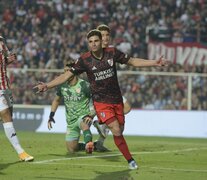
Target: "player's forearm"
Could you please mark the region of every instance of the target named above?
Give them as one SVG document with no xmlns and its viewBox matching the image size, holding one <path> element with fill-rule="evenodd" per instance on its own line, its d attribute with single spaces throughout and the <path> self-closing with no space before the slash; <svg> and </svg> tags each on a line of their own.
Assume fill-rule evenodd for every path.
<svg viewBox="0 0 207 180">
<path fill-rule="evenodd" d="M 57 109 L 60 103 L 59 101 L 55 100 L 53 100 L 51 108 L 51 112 L 56 112 Z"/>
<path fill-rule="evenodd" d="M 128 64 L 133 66 L 136 67 L 147 67 L 156 66 L 156 60 L 149 60 L 138 58 L 130 58 L 130 61 L 129 59 Z"/>
</svg>

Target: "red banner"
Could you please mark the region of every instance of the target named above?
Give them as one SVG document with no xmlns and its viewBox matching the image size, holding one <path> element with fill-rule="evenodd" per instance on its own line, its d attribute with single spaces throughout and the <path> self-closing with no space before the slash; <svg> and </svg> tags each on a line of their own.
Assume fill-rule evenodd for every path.
<svg viewBox="0 0 207 180">
<path fill-rule="evenodd" d="M 207 47 L 199 43 L 157 43 L 152 42 L 148 43 L 148 58 L 151 59 L 157 59 L 160 55 L 164 55 L 165 58 L 170 60 L 174 63 L 181 64 L 200 65 L 207 65 Z"/>
</svg>

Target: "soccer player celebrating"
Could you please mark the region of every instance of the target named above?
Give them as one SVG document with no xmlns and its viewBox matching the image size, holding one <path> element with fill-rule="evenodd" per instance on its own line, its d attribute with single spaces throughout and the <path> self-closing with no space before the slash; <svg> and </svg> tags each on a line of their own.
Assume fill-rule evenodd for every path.
<svg viewBox="0 0 207 180">
<path fill-rule="evenodd" d="M 94 149 L 94 145 L 92 141 L 92 135 L 90 130 L 90 126 L 95 115 L 95 111 L 91 100 L 91 96 L 90 92 L 89 83 L 81 79 L 77 76 L 72 76 L 69 80 L 59 86 L 58 85 L 56 96 L 52 102 L 51 111 L 48 122 L 48 129 L 50 130 L 52 127 L 52 122 L 55 123 L 54 116 L 57 109 L 63 97 L 66 112 L 67 130 L 65 139 L 66 141 L 66 145 L 67 149 L 70 153 L 74 153 L 76 151 L 85 149 L 87 153 L 91 153 Z M 64 69 L 65 72 L 70 70 L 74 64 L 73 60 L 69 60 L 66 65 Z M 84 143 L 79 143 L 80 131 L 83 130 Z"/>
<path fill-rule="evenodd" d="M 80 74 L 86 72 L 90 85 L 92 96 L 93 102 L 96 112 L 98 119 L 101 123 L 105 123 L 111 131 L 113 135 L 115 144 L 128 162 L 129 166 L 129 169 L 137 169 L 138 165 L 130 153 L 126 142 L 123 135 L 124 126 L 125 120 L 124 122 L 123 102 L 121 93 L 117 77 L 116 63 L 127 64 L 136 67 L 148 67 L 155 66 L 159 67 L 163 66 L 168 65 L 168 61 L 165 60 L 162 56 L 156 60 L 147 60 L 138 58 L 130 57 L 113 47 L 102 48 L 102 36 L 100 30 L 94 29 L 87 34 L 87 38 L 88 44 L 90 51 L 83 54 L 76 62 L 72 69 L 59 76 L 53 80 L 48 83 L 40 83 L 33 88 L 38 88 L 37 93 L 47 91 L 47 90 L 65 82 L 69 79 L 74 75 Z"/>
<path fill-rule="evenodd" d="M 107 151 L 107 149 L 108 148 L 104 147 L 104 142 L 109 132 L 109 130 L 106 124 L 98 124 L 98 123 L 97 119 L 93 124 L 97 129 L 100 135 L 96 143 L 97 150 L 102 151 Z M 102 24 L 97 27 L 97 29 L 101 32 L 102 38 L 102 48 L 106 48 L 109 47 L 110 41 L 110 29 L 107 25 L 103 24 Z M 125 97 L 123 97 L 124 109 L 124 114 L 125 114 L 129 113 L 131 109 L 131 105 L 130 104 Z"/>
<path fill-rule="evenodd" d="M 12 116 L 13 110 L 13 100 L 12 93 L 10 89 L 10 86 L 9 81 L 7 75 L 7 65 L 17 60 L 16 54 L 12 53 L 10 53 L 6 45 L 2 36 L 0 36 L 0 77 L 1 75 L 0 82 L 0 116 L 3 122 L 3 127 L 6 135 L 9 141 L 14 148 L 18 154 L 20 160 L 23 161 L 30 161 L 34 160 L 34 158 L 25 152 L 23 148 L 21 146 L 18 139 L 15 129 L 14 129 Z"/>
</svg>

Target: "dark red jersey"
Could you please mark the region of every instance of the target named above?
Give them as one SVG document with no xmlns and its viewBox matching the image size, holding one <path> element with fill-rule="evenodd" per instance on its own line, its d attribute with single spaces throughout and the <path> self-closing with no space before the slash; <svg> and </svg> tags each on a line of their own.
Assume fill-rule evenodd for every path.
<svg viewBox="0 0 207 180">
<path fill-rule="evenodd" d="M 126 64 L 128 61 L 130 57 L 126 54 L 125 54 L 113 47 L 108 47 L 110 48 L 104 48 L 103 51 L 103 56 L 101 60 L 97 59 L 93 55 L 90 51 L 84 54 L 79 58 L 74 66 L 71 71 L 75 74 L 79 74 L 85 72 L 87 73 L 88 79 L 90 83 L 91 91 L 93 100 L 99 102 L 115 104 L 123 102 L 122 101 L 122 97 L 117 77 L 116 63 Z"/>
</svg>

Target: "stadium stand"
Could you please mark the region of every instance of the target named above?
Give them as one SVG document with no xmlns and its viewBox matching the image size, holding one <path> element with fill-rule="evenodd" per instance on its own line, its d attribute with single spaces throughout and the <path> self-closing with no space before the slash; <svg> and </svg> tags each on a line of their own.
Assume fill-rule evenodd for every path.
<svg viewBox="0 0 207 180">
<path fill-rule="evenodd" d="M 196 42 L 206 46 L 207 38 L 207 4 L 205 0 L 177 0 L 173 1 L 167 0 L 138 0 L 140 1 L 129 0 L 119 1 L 115 0 L 103 1 L 99 0 L 95 1 L 91 0 L 54 0 L 50 1 L 38 0 L 22 1 L 24 0 L 8 1 L 0 1 L 0 34 L 5 37 L 9 48 L 18 54 L 18 63 L 11 65 L 12 70 L 11 77 L 12 88 L 15 89 L 14 98 L 16 104 L 50 104 L 54 96 L 54 90 L 37 97 L 31 89 L 34 84 L 38 81 L 48 81 L 54 78 L 57 73 L 48 73 L 36 71 L 29 71 L 25 76 L 25 71 L 29 69 L 62 69 L 64 62 L 68 58 L 76 59 L 80 56 L 80 52 L 87 51 L 87 47 L 85 39 L 86 33 L 91 29 L 102 23 L 108 24 L 112 30 L 112 44 L 121 50 L 133 56 L 138 56 L 142 58 L 147 58 L 147 45 L 149 41 L 158 42 L 190 43 Z M 187 85 L 188 81 L 187 77 L 163 77 L 136 75 L 136 76 L 124 74 L 120 79 L 120 85 L 123 93 L 132 104 L 132 108 L 145 109 L 172 109 L 183 110 L 187 109 Z M 207 110 L 207 78 L 197 76 L 193 78 L 192 99 L 192 110 Z M 174 64 L 161 71 L 170 72 L 181 72 L 207 74 L 207 65 L 187 65 Z M 118 67 L 119 71 L 134 70 L 129 68 L 122 67 Z M 146 69 L 153 72 L 160 71 L 160 69 Z M 144 68 L 137 71 L 147 71 Z"/>
</svg>

